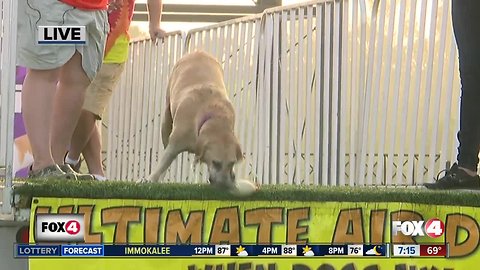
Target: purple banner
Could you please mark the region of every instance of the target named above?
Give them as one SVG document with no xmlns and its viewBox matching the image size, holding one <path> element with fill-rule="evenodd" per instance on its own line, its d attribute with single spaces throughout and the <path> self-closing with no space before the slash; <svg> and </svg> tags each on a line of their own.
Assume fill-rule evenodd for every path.
<svg viewBox="0 0 480 270">
<path fill-rule="evenodd" d="M 26 68 L 17 66 L 16 71 L 16 84 L 18 85 L 22 85 L 26 75 Z"/>
<path fill-rule="evenodd" d="M 33 157 L 29 141 L 27 137 L 22 115 L 21 113 L 15 113 L 14 120 L 14 151 L 13 170 L 15 174 L 15 177 L 24 178 L 28 176 L 28 170 L 29 166 L 33 163 Z M 26 68 L 17 66 L 16 71 L 16 89 L 21 89 L 20 85 L 22 85 L 26 75 Z M 21 108 L 16 108 L 15 112 L 21 111 Z"/>
</svg>

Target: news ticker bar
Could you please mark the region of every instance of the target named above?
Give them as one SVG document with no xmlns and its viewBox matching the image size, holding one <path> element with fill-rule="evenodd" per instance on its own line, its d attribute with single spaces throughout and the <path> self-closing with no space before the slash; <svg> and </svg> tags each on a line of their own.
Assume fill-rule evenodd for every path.
<svg viewBox="0 0 480 270">
<path fill-rule="evenodd" d="M 18 258 L 39 257 L 158 257 L 180 257 L 203 256 L 213 257 L 217 256 L 230 257 L 255 257 L 259 256 L 282 257 L 343 257 L 345 256 L 370 257 L 448 257 L 448 245 L 392 245 L 388 244 L 376 245 L 367 245 L 363 244 L 355 245 L 121 245 L 99 244 L 60 245 L 32 244 L 16 244 L 14 257 Z"/>
</svg>

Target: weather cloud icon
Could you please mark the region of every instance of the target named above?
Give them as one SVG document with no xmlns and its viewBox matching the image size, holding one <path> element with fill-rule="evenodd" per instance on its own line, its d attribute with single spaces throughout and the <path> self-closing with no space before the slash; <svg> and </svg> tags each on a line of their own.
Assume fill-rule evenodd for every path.
<svg viewBox="0 0 480 270">
<path fill-rule="evenodd" d="M 367 253 L 364 254 L 369 255 L 374 255 L 378 256 L 382 255 L 382 247 L 380 246 L 376 246 L 371 249 L 365 252 Z"/>
<path fill-rule="evenodd" d="M 306 246 L 303 248 L 303 252 L 304 256 L 312 256 L 316 255 L 314 253 L 309 246 Z"/>
<path fill-rule="evenodd" d="M 240 246 L 236 248 L 236 252 L 238 256 L 248 256 L 248 252 L 246 251 L 244 247 Z"/>
</svg>

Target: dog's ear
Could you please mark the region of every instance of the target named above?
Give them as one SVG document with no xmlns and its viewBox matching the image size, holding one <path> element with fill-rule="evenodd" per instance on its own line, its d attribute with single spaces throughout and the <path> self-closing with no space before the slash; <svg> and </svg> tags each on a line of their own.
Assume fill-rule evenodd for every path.
<svg viewBox="0 0 480 270">
<path fill-rule="evenodd" d="M 236 155 L 237 161 L 243 161 L 245 157 L 244 156 L 239 143 L 238 145 L 237 143 L 236 150 Z"/>
</svg>

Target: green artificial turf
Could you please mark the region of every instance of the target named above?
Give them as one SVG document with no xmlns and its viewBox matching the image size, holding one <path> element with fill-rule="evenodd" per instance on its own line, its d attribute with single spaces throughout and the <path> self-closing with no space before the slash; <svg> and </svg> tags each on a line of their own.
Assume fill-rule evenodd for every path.
<svg viewBox="0 0 480 270">
<path fill-rule="evenodd" d="M 14 192 L 22 198 L 24 203 L 28 204 L 32 197 L 58 197 L 136 199 L 161 200 L 230 200 L 234 199 L 239 200 L 277 201 L 328 201 L 351 202 L 403 202 L 439 205 L 480 206 L 480 192 L 458 191 L 432 191 L 421 188 L 414 188 L 398 187 L 394 188 L 376 187 L 329 187 L 307 186 L 275 185 L 263 185 L 259 191 L 250 197 L 239 199 L 224 191 L 216 189 L 206 184 L 160 184 L 146 183 L 138 184 L 130 182 L 114 181 L 103 182 L 93 181 L 83 181 L 37 180 L 24 183 L 15 187 Z"/>
</svg>

